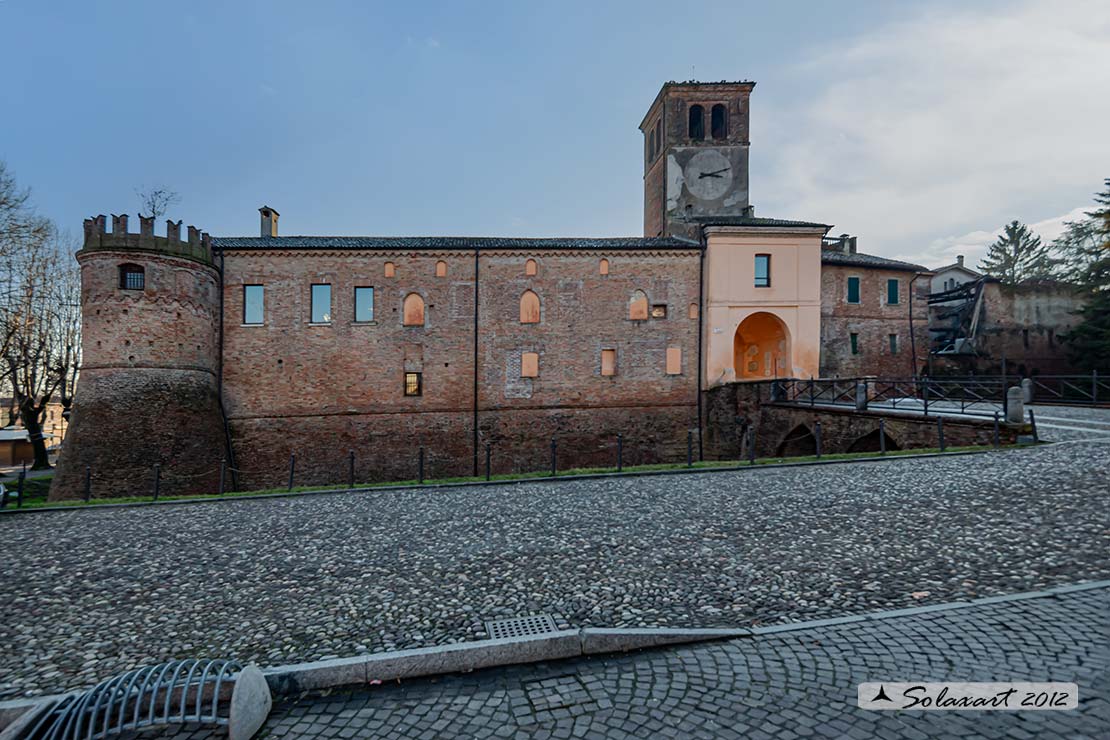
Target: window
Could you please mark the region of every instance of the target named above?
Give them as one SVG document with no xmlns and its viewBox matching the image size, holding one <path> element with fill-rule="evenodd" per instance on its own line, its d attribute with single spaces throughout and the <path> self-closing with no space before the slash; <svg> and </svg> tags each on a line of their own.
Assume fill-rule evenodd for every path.
<svg viewBox="0 0 1110 740">
<path fill-rule="evenodd" d="M 899 288 L 899 279 L 888 279 L 887 284 L 887 301 L 888 305 L 896 305 L 900 303 Z"/>
<path fill-rule="evenodd" d="M 404 396 L 422 396 L 422 373 L 416 372 L 406 372 L 404 375 Z"/>
<path fill-rule="evenodd" d="M 127 264 L 119 266 L 119 288 L 127 290 L 144 290 L 145 286 L 145 271 L 142 266 L 131 264 Z"/>
<path fill-rule="evenodd" d="M 629 304 L 629 319 L 634 320 L 646 320 L 648 317 L 648 300 L 646 294 L 640 290 L 635 290 L 631 296 Z"/>
<path fill-rule="evenodd" d="M 662 118 L 656 120 L 655 128 L 657 147 L 657 154 L 661 151 L 663 143 Z"/>
<path fill-rule="evenodd" d="M 311 323 L 318 324 L 325 324 L 331 322 L 331 284 L 313 284 L 311 287 Z"/>
<path fill-rule="evenodd" d="M 770 287 L 771 283 L 771 255 L 767 254 L 755 254 L 754 273 L 754 283 L 755 287 Z"/>
<path fill-rule="evenodd" d="M 893 333 L 888 335 L 890 351 L 891 354 L 894 355 L 898 354 L 898 335 Z"/>
<path fill-rule="evenodd" d="M 728 130 L 727 110 L 724 104 L 714 104 L 711 110 L 711 137 L 716 140 L 726 139 Z"/>
<path fill-rule="evenodd" d="M 533 276 L 537 275 L 537 262 L 533 259 L 527 259 L 525 267 L 525 272 L 526 276 Z"/>
<path fill-rule="evenodd" d="M 608 260 L 603 258 L 599 263 L 599 274 L 604 276 L 609 275 L 610 265 Z"/>
<path fill-rule="evenodd" d="M 702 106 L 695 104 L 689 108 L 688 138 L 695 140 L 703 140 L 705 135 L 704 124 L 704 110 Z"/>
<path fill-rule="evenodd" d="M 859 354 L 858 335 L 857 333 L 850 333 L 850 342 L 851 354 L 855 355 Z"/>
<path fill-rule="evenodd" d="M 243 285 L 243 298 L 244 302 L 243 313 L 243 324 L 264 324 L 264 286 L 260 285 Z"/>
<path fill-rule="evenodd" d="M 671 375 L 676 375 L 681 374 L 682 357 L 681 348 L 677 347 L 668 347 L 666 351 L 666 374 Z"/>
<path fill-rule="evenodd" d="M 521 378 L 533 378 L 538 377 L 538 353 L 532 352 L 524 352 L 521 356 Z"/>
<path fill-rule="evenodd" d="M 688 307 L 688 319 L 698 319 L 698 303 L 691 303 Z"/>
<path fill-rule="evenodd" d="M 847 302 L 850 303 L 856 304 L 860 303 L 860 277 L 849 277 L 847 281 Z"/>
<path fill-rule="evenodd" d="M 603 349 L 601 352 L 601 376 L 614 376 L 616 373 L 616 349 Z"/>
<path fill-rule="evenodd" d="M 447 265 L 445 261 L 441 260 L 436 262 L 435 271 L 435 277 L 445 277 L 447 274 Z"/>
<path fill-rule="evenodd" d="M 395 267 L 394 263 L 390 262 L 386 262 L 384 266 L 384 277 L 389 278 L 393 278 L 395 275 Z"/>
<path fill-rule="evenodd" d="M 374 287 L 355 287 L 355 298 L 354 321 L 357 323 L 366 323 L 374 321 Z"/>
<path fill-rule="evenodd" d="M 425 326 L 425 306 L 423 298 L 419 294 L 413 293 L 409 293 L 405 298 L 403 302 L 403 326 Z"/>
<path fill-rule="evenodd" d="M 652 306 L 651 311 L 651 317 L 654 318 L 662 319 L 666 318 L 667 314 L 667 308 L 666 304 L 657 304 Z"/>
<path fill-rule="evenodd" d="M 656 132 L 655 132 L 654 127 L 648 135 L 648 161 L 650 162 L 654 160 L 656 152 L 657 146 Z"/>
<path fill-rule="evenodd" d="M 540 309 L 540 300 L 537 294 L 531 290 L 527 290 L 522 295 L 520 301 L 520 323 L 539 323 L 541 314 Z"/>
</svg>

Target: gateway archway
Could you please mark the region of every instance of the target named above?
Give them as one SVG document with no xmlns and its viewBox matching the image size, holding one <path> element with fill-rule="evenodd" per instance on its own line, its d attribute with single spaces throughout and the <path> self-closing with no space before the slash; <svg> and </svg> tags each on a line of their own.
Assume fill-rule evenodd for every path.
<svg viewBox="0 0 1110 740">
<path fill-rule="evenodd" d="M 757 312 L 744 319 L 737 328 L 734 338 L 734 369 L 737 380 L 750 380 L 792 376 L 792 369 L 789 331 L 784 322 L 776 316 L 767 312 Z"/>
</svg>

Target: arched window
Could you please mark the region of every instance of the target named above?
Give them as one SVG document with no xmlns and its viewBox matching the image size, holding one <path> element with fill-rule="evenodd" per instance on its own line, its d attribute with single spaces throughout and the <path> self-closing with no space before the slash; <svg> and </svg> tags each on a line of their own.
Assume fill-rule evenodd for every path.
<svg viewBox="0 0 1110 740">
<path fill-rule="evenodd" d="M 629 319 L 634 320 L 644 320 L 648 319 L 648 299 L 646 294 L 640 290 L 635 290 L 632 295 L 629 302 Z"/>
<path fill-rule="evenodd" d="M 119 288 L 127 290 L 144 290 L 145 286 L 145 271 L 142 266 L 134 264 L 124 264 L 119 266 Z"/>
<path fill-rule="evenodd" d="M 435 271 L 435 277 L 445 277 L 447 274 L 447 264 L 444 260 L 440 260 L 436 262 Z"/>
<path fill-rule="evenodd" d="M 704 110 L 702 106 L 695 104 L 689 108 L 689 114 L 688 137 L 693 140 L 703 140 L 705 135 L 704 118 Z"/>
<path fill-rule="evenodd" d="M 522 295 L 520 299 L 520 323 L 540 323 L 540 300 L 537 294 L 530 290 L 526 290 Z"/>
<path fill-rule="evenodd" d="M 419 294 L 411 293 L 405 297 L 403 304 L 403 326 L 425 326 L 425 306 L 423 298 Z"/>
<path fill-rule="evenodd" d="M 391 278 L 395 276 L 395 268 L 394 263 L 390 262 L 386 262 L 384 268 L 384 277 Z"/>
<path fill-rule="evenodd" d="M 688 307 L 688 319 L 698 319 L 698 303 L 690 303 Z"/>
<path fill-rule="evenodd" d="M 716 140 L 726 139 L 728 135 L 728 123 L 727 108 L 722 104 L 715 104 L 711 110 L 711 137 Z"/>
<path fill-rule="evenodd" d="M 525 272 L 526 276 L 535 276 L 537 273 L 537 264 L 535 260 L 530 258 L 526 262 L 525 268 Z"/>
<path fill-rule="evenodd" d="M 608 259 L 602 258 L 599 264 L 599 275 L 609 275 L 610 265 Z"/>
</svg>

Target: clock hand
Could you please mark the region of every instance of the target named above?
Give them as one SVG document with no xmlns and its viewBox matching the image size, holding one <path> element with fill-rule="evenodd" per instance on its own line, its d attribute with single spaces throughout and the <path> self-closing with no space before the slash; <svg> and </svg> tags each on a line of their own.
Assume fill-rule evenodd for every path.
<svg viewBox="0 0 1110 740">
<path fill-rule="evenodd" d="M 721 177 L 721 173 L 728 171 L 728 167 L 712 172 L 702 173 L 699 174 L 699 180 L 707 177 L 713 177 L 717 178 Z"/>
</svg>

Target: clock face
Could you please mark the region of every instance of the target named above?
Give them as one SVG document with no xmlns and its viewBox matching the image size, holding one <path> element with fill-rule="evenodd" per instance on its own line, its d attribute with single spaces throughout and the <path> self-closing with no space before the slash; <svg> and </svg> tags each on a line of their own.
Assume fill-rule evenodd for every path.
<svg viewBox="0 0 1110 740">
<path fill-rule="evenodd" d="M 719 199 L 729 191 L 733 180 L 733 173 L 730 161 L 719 151 L 709 149 L 698 152 L 690 159 L 684 171 L 684 181 L 689 192 L 699 199 L 708 201 Z"/>
</svg>

